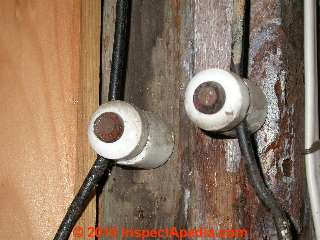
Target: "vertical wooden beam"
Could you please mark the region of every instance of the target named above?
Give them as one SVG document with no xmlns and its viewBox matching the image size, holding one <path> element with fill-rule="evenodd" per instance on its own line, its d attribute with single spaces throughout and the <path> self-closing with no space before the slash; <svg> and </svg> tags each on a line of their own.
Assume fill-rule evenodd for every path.
<svg viewBox="0 0 320 240">
<path fill-rule="evenodd" d="M 263 128 L 258 132 L 256 137 L 261 166 L 267 184 L 283 207 L 288 213 L 298 233 L 303 230 L 303 215 L 305 211 L 306 188 L 303 150 L 304 122 L 304 92 L 303 69 L 303 7 L 301 1 L 282 1 L 278 0 L 270 1 L 259 1 L 253 0 L 251 8 L 250 47 L 250 57 L 249 78 L 261 86 L 267 98 L 268 103 L 267 118 Z M 260 204 L 256 204 L 256 199 L 252 198 L 247 203 L 250 208 L 250 212 L 255 214 L 251 221 L 250 231 L 257 240 L 267 236 L 276 236 L 275 227 L 270 223 L 271 217 Z"/>
<path fill-rule="evenodd" d="M 0 35 L 0 95 L 1 103 L 0 157 L 3 161 L 0 173 L 0 234 L 2 239 L 52 239 L 75 193 L 78 189 L 96 156 L 89 148 L 87 142 L 87 124 L 90 114 L 98 107 L 99 95 L 100 30 L 100 0 L 70 0 L 44 1 L 36 0 L 14 1 L 7 0 L 0 3 L 0 26 L 5 33 Z M 95 201 L 92 201 L 79 222 L 86 228 L 95 224 Z"/>
<path fill-rule="evenodd" d="M 87 134 L 87 125 L 91 115 L 95 111 L 99 104 L 99 88 L 100 54 L 101 0 L 81 0 L 80 23 L 80 82 L 78 92 L 79 95 L 77 115 L 77 156 L 75 193 L 77 192 L 92 165 L 96 158 L 96 155 L 88 145 Z M 95 226 L 96 218 L 96 203 L 94 197 L 84 212 L 81 217 L 78 224 L 82 226 L 86 231 L 89 226 Z M 85 239 L 88 234 L 85 230 Z"/>
<path fill-rule="evenodd" d="M 182 166 L 188 165 L 189 170 L 188 174 L 192 177 L 189 181 L 185 189 L 189 189 L 191 197 L 189 201 L 188 217 L 187 221 L 189 226 L 194 228 L 198 226 L 225 229 L 239 228 L 237 212 L 239 208 L 237 206 L 241 191 L 241 176 L 243 176 L 243 171 L 239 171 L 240 167 L 240 156 L 238 146 L 236 140 L 231 140 L 213 139 L 189 123 L 189 132 L 183 131 L 184 126 L 182 125 L 181 133 L 185 135 L 181 139 L 181 146 L 180 150 L 184 153 L 184 157 L 180 159 L 185 162 Z M 232 1 L 227 0 L 221 1 L 195 1 L 194 14 L 194 33 L 193 54 L 194 58 L 193 67 L 193 74 L 209 68 L 218 68 L 229 70 L 231 61 L 231 34 L 232 8 Z M 180 111 L 185 112 L 181 104 Z M 184 176 L 185 180 L 189 177 Z"/>
<path fill-rule="evenodd" d="M 77 136 L 77 114 L 79 79 L 80 2 L 76 0 L 56 1 L 31 0 L 19 1 L 4 0 L 0 4 L 0 26 L 3 32 L 0 37 L 0 116 L 1 131 L 0 138 L 1 147 L 0 152 L 1 165 L 0 176 L 0 235 L 2 239 L 52 239 L 69 204 L 73 197 L 75 184 Z"/>
<path fill-rule="evenodd" d="M 163 117 L 176 127 L 178 126 L 178 112 L 174 112 L 168 108 L 172 103 L 176 107 L 179 103 L 179 98 L 175 97 L 178 92 L 176 86 L 178 82 L 180 70 L 176 64 L 165 64 L 165 62 L 176 63 L 179 58 L 177 50 L 180 46 L 173 43 L 179 41 L 179 35 L 176 34 L 179 21 L 179 17 L 176 12 L 172 12 L 171 9 L 173 2 L 169 1 L 159 1 L 151 0 L 149 1 L 132 1 L 132 19 L 129 56 L 126 91 L 127 92 L 126 99 L 144 109 L 151 110 L 159 109 L 159 114 L 164 113 Z M 176 199 L 178 192 L 173 188 L 179 184 L 179 180 L 173 172 L 167 169 L 179 169 L 177 161 L 170 161 L 165 167 L 149 171 L 131 171 L 115 168 L 109 180 L 108 185 L 105 190 L 105 214 L 103 224 L 107 226 L 126 226 L 134 228 L 144 228 L 154 226 L 161 226 L 174 222 L 174 214 L 171 216 L 171 211 L 175 211 L 176 206 L 174 201 L 170 201 L 170 199 Z M 167 181 L 171 184 L 161 184 L 159 179 L 167 178 Z M 163 101 L 160 105 L 159 98 L 162 91 Z M 177 23 L 171 21 L 177 15 Z M 166 10 L 170 16 L 165 16 Z M 177 72 L 177 75 L 170 75 L 175 72 Z M 152 50 L 157 51 L 152 55 Z M 167 20 L 168 25 L 164 24 Z M 172 51 L 170 54 L 168 48 Z M 163 54 L 159 53 L 164 50 Z"/>
</svg>

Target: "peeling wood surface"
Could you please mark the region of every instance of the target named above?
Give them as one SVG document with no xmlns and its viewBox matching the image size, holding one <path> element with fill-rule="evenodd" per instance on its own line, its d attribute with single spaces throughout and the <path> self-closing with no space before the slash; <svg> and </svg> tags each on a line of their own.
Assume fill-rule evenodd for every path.
<svg viewBox="0 0 320 240">
<path fill-rule="evenodd" d="M 303 153 L 304 95 L 303 66 L 303 30 L 302 3 L 298 1 L 252 1 L 251 11 L 250 64 L 250 78 L 261 86 L 268 100 L 267 118 L 263 128 L 258 133 L 256 139 L 262 167 L 266 182 L 284 208 L 289 214 L 294 225 L 298 231 L 302 231 L 303 219 L 301 213 L 304 207 L 305 190 L 304 159 Z M 262 214 L 259 220 L 260 224 L 266 225 L 268 221 L 267 214 Z M 271 228 L 265 228 L 266 234 L 271 235 Z"/>
<path fill-rule="evenodd" d="M 131 170 L 115 168 L 104 191 L 104 219 L 100 217 L 102 225 L 146 229 L 174 226 L 182 228 L 208 227 L 218 229 L 247 228 L 250 234 L 249 239 L 277 239 L 276 233 L 271 216 L 260 203 L 247 181 L 242 163 L 237 140 L 212 139 L 194 127 L 185 114 L 183 104 L 185 87 L 190 78 L 196 73 L 206 68 L 217 67 L 229 70 L 231 58 L 231 25 L 233 9 L 233 0 L 214 1 L 206 0 L 166 1 L 140 0 L 133 2 L 132 21 L 126 91 L 126 99 L 144 109 L 157 113 L 171 125 L 175 132 L 176 140 L 175 151 L 168 163 L 162 167 L 154 170 Z M 264 89 L 268 102 L 268 117 L 265 125 L 256 136 L 258 149 L 261 159 L 261 167 L 268 185 L 289 215 L 298 232 L 303 231 L 304 217 L 305 180 L 302 150 L 303 142 L 303 53 L 302 3 L 298 1 L 263 0 L 259 1 L 252 0 L 251 9 L 249 77 Z M 111 45 L 108 41 L 104 46 L 106 52 L 110 57 Z M 108 24 L 112 23 L 114 16 L 109 14 Z"/>
</svg>

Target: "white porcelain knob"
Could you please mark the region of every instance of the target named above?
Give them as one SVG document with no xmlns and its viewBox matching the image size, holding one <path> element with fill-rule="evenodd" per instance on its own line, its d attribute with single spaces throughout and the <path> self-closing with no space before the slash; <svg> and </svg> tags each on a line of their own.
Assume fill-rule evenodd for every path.
<svg viewBox="0 0 320 240">
<path fill-rule="evenodd" d="M 252 132 L 257 131 L 262 125 L 264 121 L 266 113 L 265 105 L 266 104 L 264 95 L 261 90 L 252 83 L 244 80 L 238 76 L 230 72 L 220 69 L 209 69 L 200 72 L 191 79 L 187 86 L 185 94 L 185 107 L 188 117 L 200 128 L 208 131 L 225 133 L 227 135 L 232 135 L 232 129 L 238 125 L 242 121 L 246 118 L 248 122 L 249 130 Z"/>
<path fill-rule="evenodd" d="M 89 143 L 96 153 L 108 159 L 115 160 L 117 164 L 125 165 L 143 168 L 155 168 L 165 163 L 170 156 L 173 150 L 173 134 L 165 123 L 152 113 L 143 111 L 132 105 L 123 101 L 112 101 L 105 104 L 101 105 L 93 115 L 89 123 L 88 132 Z"/>
</svg>

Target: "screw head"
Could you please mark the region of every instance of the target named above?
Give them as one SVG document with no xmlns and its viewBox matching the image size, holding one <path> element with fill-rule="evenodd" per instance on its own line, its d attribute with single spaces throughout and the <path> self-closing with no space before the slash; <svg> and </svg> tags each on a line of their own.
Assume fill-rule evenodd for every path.
<svg viewBox="0 0 320 240">
<path fill-rule="evenodd" d="M 205 114 L 213 114 L 219 111 L 223 106 L 225 102 L 225 92 L 223 88 L 219 83 L 210 81 L 209 82 L 205 82 L 199 85 L 196 89 L 193 96 L 193 102 L 196 109 L 201 112 Z"/>
<path fill-rule="evenodd" d="M 107 143 L 112 143 L 116 141 L 122 136 L 124 129 L 124 124 L 122 118 L 117 114 L 113 112 L 106 112 L 102 114 L 95 120 L 94 125 L 94 132 L 97 137 L 102 141 L 106 142 Z"/>
</svg>

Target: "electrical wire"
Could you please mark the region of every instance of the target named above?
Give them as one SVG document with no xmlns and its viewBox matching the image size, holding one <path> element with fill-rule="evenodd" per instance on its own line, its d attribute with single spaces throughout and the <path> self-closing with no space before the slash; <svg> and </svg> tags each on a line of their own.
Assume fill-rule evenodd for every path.
<svg viewBox="0 0 320 240">
<path fill-rule="evenodd" d="M 130 21 L 130 10 L 131 0 L 118 0 L 116 6 L 116 11 L 115 30 L 113 48 L 111 69 L 110 76 L 110 80 L 108 96 L 109 101 L 114 100 L 119 100 L 123 98 L 124 90 L 125 77 L 126 73 L 126 68 L 128 49 Z"/>
<path fill-rule="evenodd" d="M 290 226 L 290 222 L 287 218 L 284 212 L 282 211 L 272 193 L 266 186 L 260 173 L 260 169 L 256 160 L 255 155 L 247 127 L 245 121 L 243 121 L 237 126 L 236 130 L 238 137 L 240 149 L 244 159 L 244 163 L 248 178 L 256 193 L 260 200 L 263 204 L 271 213 L 273 217 L 276 228 L 278 233 L 279 239 L 286 240 L 290 240 L 292 239 Z"/>
<path fill-rule="evenodd" d="M 81 187 L 68 209 L 68 210 L 53 240 L 64 240 L 68 238 L 74 226 L 93 195 L 97 186 L 98 186 L 99 182 L 102 178 L 107 172 L 106 171 L 111 163 L 111 162 L 107 160 L 102 157 L 98 157 L 90 170 Z"/>
<path fill-rule="evenodd" d="M 116 7 L 116 15 L 114 39 L 112 59 L 110 78 L 109 92 L 108 101 L 117 100 L 121 100 L 123 97 L 126 67 L 128 42 L 129 42 L 129 36 L 130 4 L 131 0 L 117 0 Z M 69 207 L 65 216 L 53 240 L 67 240 L 69 237 L 77 221 L 86 207 L 89 201 L 93 196 L 99 184 L 112 169 L 114 164 L 113 162 L 100 156 L 98 156 L 74 199 Z"/>
<path fill-rule="evenodd" d="M 319 127 L 318 104 L 318 82 L 317 59 L 317 48 L 316 17 L 317 1 L 313 0 L 304 0 L 304 50 L 305 84 L 305 149 L 309 150 L 316 146 L 319 139 Z M 320 160 L 319 149 L 315 148 L 316 151 L 306 151 L 305 159 L 307 180 L 308 188 L 315 231 L 318 240 L 320 240 Z"/>
<path fill-rule="evenodd" d="M 247 176 L 258 197 L 263 204 L 271 213 L 278 233 L 279 239 L 284 240 L 291 240 L 292 238 L 290 226 L 290 222 L 278 204 L 272 193 L 265 184 L 261 175 L 248 129 L 247 130 L 246 120 L 243 120 L 236 128 L 240 149 L 243 156 Z M 246 77 L 247 74 L 248 60 L 247 52 L 243 50 L 249 47 L 249 18 L 250 0 L 234 0 L 234 11 L 232 21 L 232 47 L 231 70 L 242 77 Z"/>
</svg>

